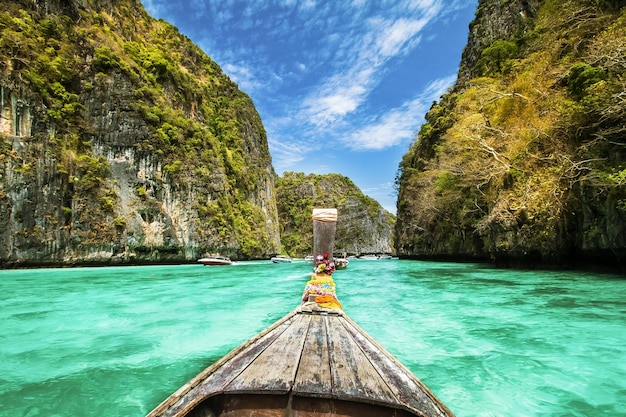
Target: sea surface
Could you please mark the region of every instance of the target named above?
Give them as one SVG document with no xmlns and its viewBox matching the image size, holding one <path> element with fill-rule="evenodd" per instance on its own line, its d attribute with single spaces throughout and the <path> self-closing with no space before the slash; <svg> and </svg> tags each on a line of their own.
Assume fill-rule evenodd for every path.
<svg viewBox="0 0 626 417">
<path fill-rule="evenodd" d="M 346 313 L 426 384 L 457 416 L 626 416 L 626 276 L 572 272 L 498 270 L 485 265 L 391 260 L 353 260 L 347 268 L 334 274 L 338 295 Z M 0 270 L 0 416 L 48 417 L 113 416 L 141 417 L 204 368 L 296 307 L 312 266 L 306 263 L 274 264 L 257 260 L 220 268 L 198 265 L 16 270 Z"/>
</svg>

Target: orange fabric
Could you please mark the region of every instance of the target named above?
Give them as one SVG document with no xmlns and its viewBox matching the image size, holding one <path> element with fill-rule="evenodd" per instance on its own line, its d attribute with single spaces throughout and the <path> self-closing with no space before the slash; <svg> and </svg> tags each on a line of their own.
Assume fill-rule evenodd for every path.
<svg viewBox="0 0 626 417">
<path fill-rule="evenodd" d="M 342 309 L 342 305 L 341 304 L 337 299 L 330 295 L 323 295 L 315 297 L 315 301 L 316 303 L 325 308 L 335 308 Z"/>
</svg>

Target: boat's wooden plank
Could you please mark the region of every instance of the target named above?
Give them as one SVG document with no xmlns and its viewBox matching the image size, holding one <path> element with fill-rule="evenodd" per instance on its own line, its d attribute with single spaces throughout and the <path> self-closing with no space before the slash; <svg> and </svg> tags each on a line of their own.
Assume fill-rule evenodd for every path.
<svg viewBox="0 0 626 417">
<path fill-rule="evenodd" d="M 294 318 L 287 329 L 275 340 L 244 370 L 223 389 L 228 393 L 238 392 L 255 393 L 261 393 L 272 391 L 277 393 L 288 392 L 292 387 L 298 367 L 305 338 L 312 315 L 297 314 Z"/>
<path fill-rule="evenodd" d="M 286 321 L 276 328 L 271 332 L 263 337 L 258 339 L 249 345 L 214 373 L 211 377 L 203 386 L 203 391 L 208 393 L 216 391 L 217 392 L 225 391 L 227 386 L 242 373 L 264 353 L 269 348 L 290 329 L 297 316 L 293 316 L 292 318 Z"/>
<path fill-rule="evenodd" d="M 242 344 L 220 360 L 206 369 L 171 396 L 146 417 L 161 416 L 174 416 L 183 415 L 206 397 L 224 391 L 224 387 L 234 379 L 287 329 L 289 328 L 294 319 L 295 313 L 288 315 L 255 337 Z"/>
<path fill-rule="evenodd" d="M 343 325 L 344 317 L 330 317 L 324 317 L 327 325 L 328 346 L 334 395 L 340 399 L 358 399 L 369 402 L 378 402 L 396 405 L 397 401 L 392 392 L 354 340 Z"/>
<path fill-rule="evenodd" d="M 294 396 L 292 400 L 292 406 L 290 411 L 296 411 L 291 414 L 285 413 L 276 417 L 283 417 L 287 415 L 291 417 L 391 417 L 428 417 L 423 415 L 411 413 L 407 411 L 368 403 L 362 403 L 332 399 L 323 399 L 311 397 L 302 397 Z"/>
<path fill-rule="evenodd" d="M 318 396 L 332 393 L 332 384 L 328 351 L 327 347 L 328 343 L 326 327 L 326 323 L 322 315 L 316 314 L 311 316 L 311 320 L 305 342 L 303 348 L 302 355 L 294 384 L 293 391 L 296 395 L 303 394 Z"/>
<path fill-rule="evenodd" d="M 344 323 L 346 330 L 365 353 L 372 365 L 387 382 L 398 401 L 413 411 L 420 411 L 429 416 L 453 416 L 452 412 L 439 401 L 430 390 L 396 359 L 350 319 L 346 317 Z"/>
</svg>

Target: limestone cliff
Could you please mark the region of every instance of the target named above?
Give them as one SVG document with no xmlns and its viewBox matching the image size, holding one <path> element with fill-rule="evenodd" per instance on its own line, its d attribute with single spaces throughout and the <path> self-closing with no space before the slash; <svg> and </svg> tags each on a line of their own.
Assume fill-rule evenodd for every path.
<svg viewBox="0 0 626 417">
<path fill-rule="evenodd" d="M 626 271 L 626 97 L 623 90 L 626 73 L 626 12 L 623 0 L 561 0 L 523 1 L 480 0 L 460 67 L 458 84 L 432 106 L 415 142 L 400 164 L 398 208 L 395 232 L 396 249 L 401 257 L 461 260 L 490 260 L 499 265 L 575 267 L 604 267 Z"/>
<path fill-rule="evenodd" d="M 479 63 L 482 51 L 492 45 L 495 41 L 508 39 L 521 36 L 529 30 L 537 11 L 540 0 L 512 0 L 508 1 L 480 1 L 474 20 L 471 23 L 469 29 L 468 42 L 463 51 L 457 82 L 462 83 L 476 77 L 481 76 Z"/>
<path fill-rule="evenodd" d="M 274 185 L 274 173 L 263 126 L 253 104 L 206 54 L 168 23 L 151 18 L 138 0 L 113 1 L 101 0 L 19 0 L 0 3 L 0 262 L 1 266 L 192 261 L 206 253 L 219 253 L 236 258 L 263 258 L 279 251 L 280 243 Z"/>
<path fill-rule="evenodd" d="M 282 229 L 281 236 L 284 251 L 292 256 L 302 257 L 312 255 L 313 243 L 313 227 L 311 217 L 313 208 L 335 207 L 338 212 L 338 218 L 334 248 L 336 254 L 346 253 L 356 255 L 375 253 L 395 254 L 392 240 L 394 221 L 394 216 L 382 208 L 379 203 L 363 194 L 353 182 L 344 176 L 336 174 L 323 175 L 286 172 L 277 181 L 276 185 L 279 217 Z"/>
</svg>

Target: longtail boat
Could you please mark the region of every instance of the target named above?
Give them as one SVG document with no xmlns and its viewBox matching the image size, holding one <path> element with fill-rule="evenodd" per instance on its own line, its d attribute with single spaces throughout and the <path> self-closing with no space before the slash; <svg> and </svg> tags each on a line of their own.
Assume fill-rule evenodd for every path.
<svg viewBox="0 0 626 417">
<path fill-rule="evenodd" d="M 454 417 L 453 413 L 413 374 L 346 315 L 334 294 L 334 284 L 331 277 L 314 275 L 305 288 L 302 304 L 272 325 L 247 341 L 207 368 L 158 405 L 147 417 L 183 416 L 192 417 L 349 417 L 353 416 L 372 417 Z M 314 226 L 314 253 L 332 254 L 332 246 L 334 239 L 334 223 Z M 317 217 L 314 209 L 313 222 L 333 222 L 323 216 Z M 334 266 L 326 262 L 321 269 L 331 270 Z"/>
</svg>

